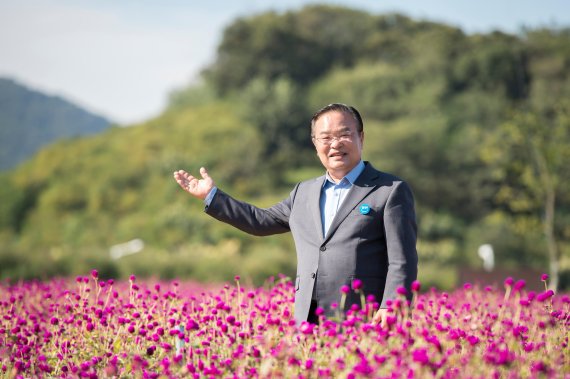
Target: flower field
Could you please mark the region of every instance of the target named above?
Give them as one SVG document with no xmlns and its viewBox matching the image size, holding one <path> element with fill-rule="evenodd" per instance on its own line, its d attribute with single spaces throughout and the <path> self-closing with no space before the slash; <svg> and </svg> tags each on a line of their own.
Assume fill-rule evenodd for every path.
<svg viewBox="0 0 570 379">
<path fill-rule="evenodd" d="M 362 298 L 364 307 L 355 307 L 336 320 L 322 320 L 318 326 L 305 323 L 296 327 L 293 317 L 293 284 L 283 276 L 259 288 L 242 288 L 237 277 L 235 283 L 215 287 L 175 281 L 163 282 L 137 281 L 133 275 L 129 281 L 102 280 L 94 270 L 91 275 L 77 278 L 0 284 L 0 376 L 10 378 L 48 377 L 189 378 L 369 378 L 570 378 L 570 298 L 547 290 L 537 293 L 525 290 L 525 282 L 507 278 L 504 288 L 480 287 L 467 283 L 461 288 L 449 293 L 429 289 L 423 292 L 418 282 L 414 283 L 411 305 L 403 296 L 390 304 L 387 328 L 370 324 L 372 312 L 379 305 L 371 298 Z M 361 291 L 357 287 L 339 289 L 339 309 L 347 290 Z"/>
</svg>

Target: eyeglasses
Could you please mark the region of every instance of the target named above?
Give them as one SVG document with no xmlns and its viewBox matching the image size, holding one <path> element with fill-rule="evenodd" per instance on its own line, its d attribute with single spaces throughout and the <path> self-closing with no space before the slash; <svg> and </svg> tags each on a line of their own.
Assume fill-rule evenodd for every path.
<svg viewBox="0 0 570 379">
<path fill-rule="evenodd" d="M 332 144 L 335 140 L 342 143 L 347 143 L 352 142 L 352 133 L 348 133 L 350 134 L 343 134 L 339 136 L 335 137 L 331 136 L 317 137 L 313 137 L 313 139 L 321 143 L 322 144 L 327 146 Z"/>
</svg>

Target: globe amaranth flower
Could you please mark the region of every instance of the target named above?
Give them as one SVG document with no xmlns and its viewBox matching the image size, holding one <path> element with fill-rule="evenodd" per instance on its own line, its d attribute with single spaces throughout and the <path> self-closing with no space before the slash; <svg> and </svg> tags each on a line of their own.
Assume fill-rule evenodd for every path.
<svg viewBox="0 0 570 379">
<path fill-rule="evenodd" d="M 517 292 L 518 291 L 522 290 L 526 285 L 526 282 L 523 280 L 519 280 L 515 283 L 514 288 Z"/>
<path fill-rule="evenodd" d="M 537 300 L 540 302 L 544 302 L 545 301 L 554 295 L 554 291 L 552 290 L 548 290 L 542 293 L 537 296 Z"/>
<path fill-rule="evenodd" d="M 411 287 L 412 291 L 417 292 L 419 292 L 421 288 L 421 283 L 417 280 L 416 280 L 412 282 Z"/>
<path fill-rule="evenodd" d="M 358 279 L 354 279 L 352 282 L 352 289 L 356 291 L 362 289 L 363 285 L 362 280 Z"/>
<path fill-rule="evenodd" d="M 507 287 L 511 287 L 514 283 L 514 279 L 511 277 L 507 277 L 504 282 L 504 285 Z"/>
</svg>

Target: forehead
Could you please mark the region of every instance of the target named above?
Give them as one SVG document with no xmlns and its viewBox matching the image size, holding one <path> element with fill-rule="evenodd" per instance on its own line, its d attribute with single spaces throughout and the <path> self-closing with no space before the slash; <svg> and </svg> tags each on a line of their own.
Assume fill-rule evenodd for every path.
<svg viewBox="0 0 570 379">
<path fill-rule="evenodd" d="M 356 121 L 352 116 L 341 111 L 334 110 L 324 113 L 315 121 L 314 126 L 314 131 L 316 134 L 331 133 L 352 132 L 357 130 L 357 125 Z"/>
</svg>

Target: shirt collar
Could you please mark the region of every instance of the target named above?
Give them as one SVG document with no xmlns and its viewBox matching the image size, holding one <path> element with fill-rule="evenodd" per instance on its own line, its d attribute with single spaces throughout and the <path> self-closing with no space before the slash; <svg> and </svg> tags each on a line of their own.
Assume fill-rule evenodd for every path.
<svg viewBox="0 0 570 379">
<path fill-rule="evenodd" d="M 345 179 L 352 185 L 353 185 L 356 180 L 364 170 L 366 165 L 364 163 L 361 159 L 360 161 L 341 181 Z M 327 186 L 330 183 L 334 185 L 338 185 L 337 184 L 330 176 L 327 171 L 326 175 L 326 179 L 323 185 L 323 186 Z"/>
</svg>

